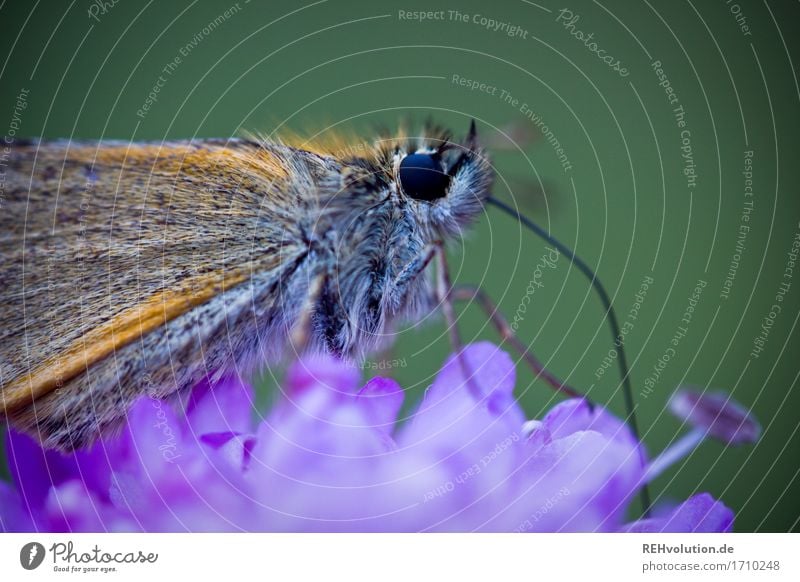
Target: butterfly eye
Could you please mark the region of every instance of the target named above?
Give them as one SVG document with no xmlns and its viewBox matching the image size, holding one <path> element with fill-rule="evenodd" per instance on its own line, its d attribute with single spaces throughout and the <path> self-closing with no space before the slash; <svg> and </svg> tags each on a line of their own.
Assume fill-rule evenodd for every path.
<svg viewBox="0 0 800 582">
<path fill-rule="evenodd" d="M 438 159 L 431 155 L 425 154 L 412 154 L 407 156 L 400 162 L 399 175 L 400 184 L 404 193 L 413 198 L 419 200 L 431 201 L 445 196 L 451 179 L 444 171 Z"/>
</svg>

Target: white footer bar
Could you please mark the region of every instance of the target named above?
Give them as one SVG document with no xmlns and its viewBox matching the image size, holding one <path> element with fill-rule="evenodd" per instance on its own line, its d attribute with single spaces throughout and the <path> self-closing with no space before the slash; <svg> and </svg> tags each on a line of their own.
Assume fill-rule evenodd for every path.
<svg viewBox="0 0 800 582">
<path fill-rule="evenodd" d="M 297 581 L 394 581 L 545 580 L 612 579 L 616 581 L 635 580 L 800 580 L 800 536 L 793 534 L 185 534 L 0 534 L 0 580 L 143 580 L 182 576 L 184 581 L 220 578 L 221 582 L 241 580 Z"/>
</svg>

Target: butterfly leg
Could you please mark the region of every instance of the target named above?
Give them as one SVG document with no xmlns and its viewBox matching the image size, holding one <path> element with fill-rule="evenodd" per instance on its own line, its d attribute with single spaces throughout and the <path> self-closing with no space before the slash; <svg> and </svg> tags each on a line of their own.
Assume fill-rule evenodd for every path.
<svg viewBox="0 0 800 582">
<path fill-rule="evenodd" d="M 463 344 L 460 332 L 458 328 L 453 302 L 452 291 L 452 285 L 445 253 L 443 246 L 439 245 L 436 249 L 437 268 L 436 271 L 436 293 L 438 301 L 441 303 L 442 310 L 447 324 L 451 343 L 453 348 L 460 352 L 463 348 Z"/>
<path fill-rule="evenodd" d="M 554 375 L 533 355 L 525 344 L 521 341 L 497 307 L 485 291 L 478 286 L 460 285 L 452 289 L 451 296 L 453 301 L 475 301 L 485 313 L 500 335 L 503 340 L 508 342 L 521 356 L 538 377 L 546 382 L 557 391 L 571 398 L 586 398 L 582 393 L 566 384 Z"/>
<path fill-rule="evenodd" d="M 435 255 L 437 260 L 436 279 L 435 287 L 436 297 L 442 308 L 450 338 L 451 345 L 457 357 L 468 387 L 473 396 L 480 401 L 483 397 L 483 393 L 477 385 L 469 363 L 464 356 L 463 343 L 455 315 L 453 289 L 443 245 L 439 244 L 436 248 Z"/>
<path fill-rule="evenodd" d="M 311 342 L 313 334 L 313 315 L 327 283 L 328 278 L 326 274 L 319 274 L 312 280 L 297 319 L 291 327 L 289 331 L 289 345 L 295 355 L 299 355 L 305 352 Z"/>
<path fill-rule="evenodd" d="M 482 400 L 484 395 L 475 381 L 473 372 L 463 354 L 463 343 L 455 315 L 453 290 L 444 248 L 442 241 L 436 241 L 428 246 L 398 274 L 393 284 L 394 296 L 401 298 L 412 281 L 422 274 L 432 261 L 436 259 L 436 274 L 434 290 L 435 303 L 441 307 L 445 320 L 452 348 L 457 357 L 469 390 L 478 401 Z"/>
</svg>

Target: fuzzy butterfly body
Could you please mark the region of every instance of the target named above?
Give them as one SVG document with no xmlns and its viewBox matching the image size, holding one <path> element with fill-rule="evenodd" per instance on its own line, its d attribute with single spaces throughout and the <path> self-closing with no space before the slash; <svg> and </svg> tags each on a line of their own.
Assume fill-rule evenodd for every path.
<svg viewBox="0 0 800 582">
<path fill-rule="evenodd" d="M 205 140 L 153 144 L 110 142 L 32 142 L 11 147 L 0 227 L 0 410 L 16 426 L 38 437 L 45 445 L 65 449 L 82 446 L 122 419 L 131 403 L 142 394 L 162 398 L 229 371 L 246 373 L 299 347 L 357 359 L 383 344 L 397 322 L 418 320 L 438 302 L 427 268 L 432 248 L 457 236 L 483 209 L 493 174 L 472 130 L 463 144 L 452 144 L 442 132 L 431 130 L 421 137 L 394 137 L 367 148 L 343 148 L 343 142 L 289 144 L 265 139 Z"/>
</svg>

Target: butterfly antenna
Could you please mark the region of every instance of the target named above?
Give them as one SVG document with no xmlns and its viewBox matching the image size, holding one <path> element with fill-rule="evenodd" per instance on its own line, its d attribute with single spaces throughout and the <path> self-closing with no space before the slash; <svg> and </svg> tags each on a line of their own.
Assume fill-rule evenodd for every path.
<svg viewBox="0 0 800 582">
<path fill-rule="evenodd" d="M 520 223 L 553 246 L 560 252 L 569 258 L 573 264 L 587 277 L 598 294 L 605 309 L 615 345 L 617 344 L 618 356 L 617 360 L 620 372 L 626 411 L 628 423 L 636 440 L 640 443 L 640 437 L 629 370 L 623 344 L 620 340 L 621 336 L 618 321 L 608 293 L 593 270 L 570 249 L 556 239 L 545 230 L 507 204 L 495 198 L 490 196 L 487 202 L 514 218 Z M 650 497 L 646 483 L 642 488 L 640 494 L 645 514 L 649 513 L 650 503 Z"/>
</svg>

